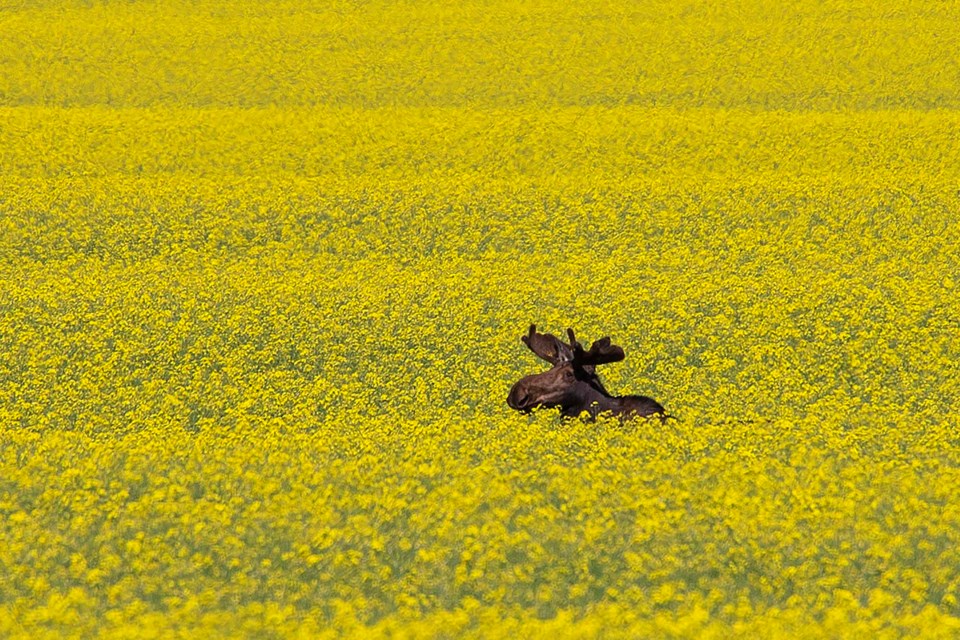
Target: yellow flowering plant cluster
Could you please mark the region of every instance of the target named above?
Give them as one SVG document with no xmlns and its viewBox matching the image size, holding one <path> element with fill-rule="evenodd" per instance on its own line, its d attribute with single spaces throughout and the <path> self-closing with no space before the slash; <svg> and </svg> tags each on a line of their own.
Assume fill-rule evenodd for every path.
<svg viewBox="0 0 960 640">
<path fill-rule="evenodd" d="M 960 9 L 947 2 L 768 2 L 386 2 L 13 0 L 0 13 L 0 637 L 369 637 L 373 638 L 956 637 L 960 632 L 960 297 L 960 61 Z M 598 368 L 609 390 L 656 397 L 676 421 L 561 420 L 555 410 L 513 413 L 504 401 L 515 380 L 546 368 L 519 340 L 531 323 L 559 335 L 571 326 L 586 343 L 607 335 L 626 350 L 626 361 Z"/>
</svg>

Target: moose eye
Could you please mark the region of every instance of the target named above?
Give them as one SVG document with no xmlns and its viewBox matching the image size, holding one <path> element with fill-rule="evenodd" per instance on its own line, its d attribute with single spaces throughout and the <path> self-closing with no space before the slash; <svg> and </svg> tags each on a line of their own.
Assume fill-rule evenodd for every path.
<svg viewBox="0 0 960 640">
<path fill-rule="evenodd" d="M 575 377 L 573 372 L 571 371 L 566 371 L 564 374 L 564 378 L 569 381 L 572 381 Z"/>
</svg>

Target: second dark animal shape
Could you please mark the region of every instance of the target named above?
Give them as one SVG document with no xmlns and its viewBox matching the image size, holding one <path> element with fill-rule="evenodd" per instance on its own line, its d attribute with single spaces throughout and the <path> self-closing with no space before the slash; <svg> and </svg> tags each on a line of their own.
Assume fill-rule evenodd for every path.
<svg viewBox="0 0 960 640">
<path fill-rule="evenodd" d="M 535 325 L 531 325 L 528 334 L 520 338 L 536 355 L 553 365 L 549 371 L 524 377 L 511 388 L 506 402 L 512 409 L 527 412 L 536 407 L 559 407 L 564 416 L 579 416 L 585 413 L 594 418 L 601 414 L 608 414 L 624 418 L 657 416 L 666 419 L 665 409 L 652 398 L 637 395 L 613 396 L 606 391 L 595 371 L 595 366 L 624 360 L 624 349 L 611 343 L 610 338 L 606 337 L 594 342 L 589 350 L 585 350 L 576 339 L 572 329 L 568 329 L 569 345 L 553 335 L 538 333 Z"/>
</svg>

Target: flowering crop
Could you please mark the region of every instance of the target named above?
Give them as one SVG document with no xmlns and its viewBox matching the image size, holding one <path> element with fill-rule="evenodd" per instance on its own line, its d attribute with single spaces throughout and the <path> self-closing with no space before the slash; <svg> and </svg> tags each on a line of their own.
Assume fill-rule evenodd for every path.
<svg viewBox="0 0 960 640">
<path fill-rule="evenodd" d="M 815 637 L 955 636 L 960 633 L 960 364 L 960 92 L 960 14 L 952 3 L 607 2 L 457 3 L 170 1 L 149 3 L 25 0 L 0 10 L 0 499 L 0 636 L 7 637 Z M 555 412 L 516 415 L 504 403 L 512 382 L 545 366 L 518 340 L 532 322 L 559 335 L 570 325 L 585 342 L 609 334 L 628 357 L 599 371 L 610 391 L 653 395 L 678 421 L 561 421 Z"/>
</svg>

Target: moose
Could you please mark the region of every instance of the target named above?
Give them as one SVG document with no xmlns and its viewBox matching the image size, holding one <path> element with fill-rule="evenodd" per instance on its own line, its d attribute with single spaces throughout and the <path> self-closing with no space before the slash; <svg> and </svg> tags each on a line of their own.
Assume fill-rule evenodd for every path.
<svg viewBox="0 0 960 640">
<path fill-rule="evenodd" d="M 538 357 L 552 364 L 551 370 L 521 378 L 511 389 L 506 402 L 513 409 L 528 413 L 535 407 L 559 407 L 563 416 L 576 417 L 587 413 L 591 420 L 604 413 L 625 419 L 656 416 L 664 420 L 668 418 L 663 407 L 650 397 L 636 395 L 612 396 L 604 387 L 595 371 L 595 366 L 621 361 L 626 357 L 623 349 L 611 343 L 609 336 L 596 340 L 588 351 L 576 340 L 573 330 L 568 328 L 569 345 L 553 335 L 536 332 L 536 325 L 532 324 L 527 335 L 520 338 Z"/>
</svg>

